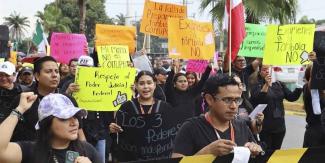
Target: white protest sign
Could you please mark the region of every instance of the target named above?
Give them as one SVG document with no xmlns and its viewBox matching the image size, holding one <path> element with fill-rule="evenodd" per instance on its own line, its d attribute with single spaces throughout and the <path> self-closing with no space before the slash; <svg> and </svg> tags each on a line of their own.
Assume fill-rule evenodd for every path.
<svg viewBox="0 0 325 163">
<path fill-rule="evenodd" d="M 258 114 L 256 113 L 260 113 L 264 111 L 264 110 L 267 106 L 267 104 L 260 104 L 256 106 L 254 110 L 250 113 L 249 117 L 252 119 L 255 119 L 256 115 Z"/>
</svg>

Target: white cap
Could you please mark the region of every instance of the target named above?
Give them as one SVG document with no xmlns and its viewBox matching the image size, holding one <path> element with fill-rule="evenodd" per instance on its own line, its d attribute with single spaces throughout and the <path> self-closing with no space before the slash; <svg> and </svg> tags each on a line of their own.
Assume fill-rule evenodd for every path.
<svg viewBox="0 0 325 163">
<path fill-rule="evenodd" d="M 94 66 L 94 62 L 92 58 L 89 56 L 80 56 L 78 60 L 78 65 L 82 66 L 86 66 L 93 67 Z"/>
<path fill-rule="evenodd" d="M 8 61 L 0 63 L 0 72 L 6 73 L 6 74 L 11 76 L 12 75 L 16 72 L 16 70 L 15 65 Z"/>
</svg>

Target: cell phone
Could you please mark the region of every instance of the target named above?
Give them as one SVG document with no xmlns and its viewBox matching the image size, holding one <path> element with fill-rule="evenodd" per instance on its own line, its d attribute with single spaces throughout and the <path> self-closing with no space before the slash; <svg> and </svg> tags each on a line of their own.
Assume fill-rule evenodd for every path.
<svg viewBox="0 0 325 163">
<path fill-rule="evenodd" d="M 74 163 L 76 158 L 79 156 L 79 153 L 74 151 L 70 151 L 70 150 L 66 152 L 66 154 L 65 163 Z"/>
</svg>

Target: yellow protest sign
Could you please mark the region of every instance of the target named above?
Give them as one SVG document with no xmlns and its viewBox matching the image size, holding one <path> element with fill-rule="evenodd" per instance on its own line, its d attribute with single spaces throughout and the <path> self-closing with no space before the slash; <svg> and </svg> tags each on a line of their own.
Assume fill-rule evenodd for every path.
<svg viewBox="0 0 325 163">
<path fill-rule="evenodd" d="M 0 58 L 0 63 L 1 63 L 5 61 L 5 58 Z"/>
<path fill-rule="evenodd" d="M 10 51 L 10 58 L 8 60 L 15 65 L 17 65 L 17 51 Z"/>
<path fill-rule="evenodd" d="M 190 59 L 201 60 L 208 60 L 214 57 L 215 49 L 214 32 L 211 22 L 200 22 L 188 19 L 170 18 L 168 20 L 168 43 L 169 57 L 174 58 Z"/>
<path fill-rule="evenodd" d="M 74 97 L 79 105 L 79 107 L 87 110 L 98 111 L 114 111 L 118 110 L 121 104 L 131 99 L 132 93 L 131 86 L 134 82 L 136 71 L 134 68 L 126 68 L 120 69 L 112 68 L 86 67 L 78 67 L 75 83 L 79 84 L 80 89 L 78 92 L 73 94 Z"/>
<path fill-rule="evenodd" d="M 308 59 L 308 53 L 313 50 L 313 45 L 315 28 L 315 24 L 293 24 L 291 25 L 269 25 L 267 28 L 266 36 L 265 49 L 263 59 L 263 64 L 272 65 L 294 65 L 309 64 L 310 62 Z"/>
<path fill-rule="evenodd" d="M 98 60 L 99 66 L 110 68 L 121 68 L 128 67 L 128 63 L 130 62 L 128 47 L 124 45 L 106 45 L 102 46 L 96 46 L 98 56 Z"/>
<path fill-rule="evenodd" d="M 153 2 L 149 0 L 146 0 L 143 12 L 143 16 L 141 21 L 140 32 L 156 36 L 163 37 L 167 37 L 168 35 L 168 31 L 167 33 L 168 27 L 167 22 L 169 17 L 180 18 L 186 18 L 187 16 L 187 10 L 186 6 L 171 4 L 165 3 Z"/>
<path fill-rule="evenodd" d="M 134 53 L 135 52 L 136 38 L 136 28 L 133 26 L 126 26 L 112 25 L 100 24 L 96 24 L 96 41 L 95 39 L 96 46 L 105 45 L 126 45 L 129 47 L 129 51 L 130 53 Z"/>
</svg>

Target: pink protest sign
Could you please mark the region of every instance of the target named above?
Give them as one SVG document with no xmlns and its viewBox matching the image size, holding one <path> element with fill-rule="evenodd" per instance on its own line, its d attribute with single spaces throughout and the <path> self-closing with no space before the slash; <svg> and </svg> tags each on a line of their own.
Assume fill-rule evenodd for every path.
<svg viewBox="0 0 325 163">
<path fill-rule="evenodd" d="M 206 60 L 189 60 L 186 67 L 186 71 L 189 72 L 194 72 L 203 73 L 208 65 L 210 63 Z"/>
<path fill-rule="evenodd" d="M 49 53 L 59 62 L 68 64 L 70 59 L 77 58 L 78 58 L 83 55 L 87 55 L 85 49 L 87 45 L 87 43 L 86 38 L 84 34 L 78 34 L 58 33 L 53 33 L 51 37 L 51 42 L 50 47 L 51 52 Z"/>
</svg>

